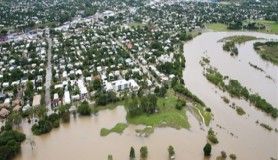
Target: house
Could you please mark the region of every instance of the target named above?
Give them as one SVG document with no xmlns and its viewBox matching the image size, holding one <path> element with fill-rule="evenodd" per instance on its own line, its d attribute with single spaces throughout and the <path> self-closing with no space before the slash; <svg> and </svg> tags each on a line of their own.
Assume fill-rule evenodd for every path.
<svg viewBox="0 0 278 160">
<path fill-rule="evenodd" d="M 35 95 L 33 98 L 32 106 L 35 107 L 36 107 L 40 106 L 41 102 L 40 104 L 41 100 L 41 95 Z"/>
<path fill-rule="evenodd" d="M 4 118 L 9 115 L 10 111 L 5 108 L 2 108 L 0 111 L 0 117 Z"/>
<path fill-rule="evenodd" d="M 80 94 L 80 99 L 83 99 L 87 97 L 88 91 L 84 84 L 84 81 L 81 79 L 80 78 L 77 82 L 78 88 L 79 86 Z"/>
<path fill-rule="evenodd" d="M 121 91 L 129 89 L 132 90 L 136 91 L 139 90 L 140 87 L 139 86 L 135 81 L 136 80 L 131 79 L 127 81 L 128 80 L 122 79 L 120 80 L 113 81 L 111 82 L 107 82 L 107 81 L 104 83 L 105 87 L 104 87 L 106 91 L 113 91 L 111 90 L 118 92 L 116 91 Z"/>
<path fill-rule="evenodd" d="M 59 97 L 58 93 L 55 93 L 53 97 L 52 104 L 54 106 L 58 106 L 59 102 Z"/>
<path fill-rule="evenodd" d="M 71 100 L 69 91 L 65 91 L 64 95 L 64 99 L 63 104 L 70 104 L 71 102 Z"/>
</svg>

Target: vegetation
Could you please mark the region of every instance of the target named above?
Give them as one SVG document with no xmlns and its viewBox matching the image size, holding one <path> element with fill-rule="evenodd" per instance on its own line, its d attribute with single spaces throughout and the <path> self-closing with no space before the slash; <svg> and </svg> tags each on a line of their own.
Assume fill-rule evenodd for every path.
<svg viewBox="0 0 278 160">
<path fill-rule="evenodd" d="M 129 156 L 130 160 L 134 160 L 136 156 L 135 155 L 135 151 L 133 147 L 130 148 L 130 152 Z"/>
<path fill-rule="evenodd" d="M 177 110 L 175 107 L 178 100 L 178 99 L 174 94 L 173 90 L 168 90 L 166 94 L 165 98 L 157 98 L 157 112 L 151 114 L 144 112 L 140 111 L 141 110 L 139 105 L 136 105 L 139 102 L 133 102 L 128 104 L 127 107 L 128 112 L 127 119 L 129 123 L 136 124 L 142 124 L 148 126 L 156 127 L 163 126 L 167 126 L 175 128 L 189 128 L 189 124 L 187 119 L 186 112 L 185 110 Z M 131 114 L 132 110 L 138 109 L 140 112 L 134 112 L 137 114 Z M 133 100 L 136 101 L 134 97 Z"/>
<path fill-rule="evenodd" d="M 91 109 L 87 101 L 83 101 L 79 106 L 77 109 L 77 112 L 81 115 L 87 116 L 91 115 Z"/>
<path fill-rule="evenodd" d="M 0 159 L 3 160 L 8 160 L 13 158 L 16 154 L 20 152 L 21 148 L 21 144 L 26 138 L 26 136 L 24 134 L 17 131 L 11 130 L 11 128 L 9 129 L 7 129 L 0 132 Z"/>
<path fill-rule="evenodd" d="M 142 160 L 143 158 L 143 160 L 147 158 L 148 156 L 148 151 L 147 146 L 144 146 L 140 148 L 140 156 Z"/>
<path fill-rule="evenodd" d="M 205 106 L 204 102 L 201 100 L 195 95 L 191 93 L 188 89 L 184 87 L 185 86 L 179 83 L 177 83 L 173 88 L 175 92 L 177 92 L 189 98 L 193 101 L 200 104 L 200 105 Z"/>
<path fill-rule="evenodd" d="M 101 129 L 100 134 L 102 136 L 106 136 L 111 133 L 114 132 L 119 134 L 123 133 L 123 132 L 128 126 L 127 124 L 123 123 L 120 123 L 116 124 L 113 128 L 109 129 L 103 128 Z"/>
<path fill-rule="evenodd" d="M 240 21 L 225 23 L 227 24 L 221 23 L 210 23 L 206 25 L 208 29 L 210 29 L 214 31 L 223 31 L 240 30 L 244 29 L 249 30 L 254 30 L 260 32 L 265 32 L 277 34 L 278 32 L 278 23 L 274 21 L 262 20 L 257 20 L 253 21 Z"/>
<path fill-rule="evenodd" d="M 50 121 L 49 122 L 46 118 L 42 118 L 44 119 L 39 120 L 37 124 L 35 124 L 32 126 L 32 130 L 33 134 L 38 135 L 44 134 L 49 132 L 51 131 L 53 127 Z"/>
<path fill-rule="evenodd" d="M 212 148 L 210 144 L 208 143 L 204 146 L 203 150 L 204 154 L 204 156 L 210 156 L 211 154 L 211 150 Z"/>
<path fill-rule="evenodd" d="M 207 139 L 213 144 L 218 144 L 218 140 L 215 133 L 212 129 L 211 127 L 208 132 Z"/>
<path fill-rule="evenodd" d="M 246 114 L 246 113 L 243 109 L 243 108 L 238 106 L 236 109 L 237 114 L 241 116 L 242 115 Z"/>
<path fill-rule="evenodd" d="M 260 123 L 260 126 L 270 131 L 274 130 L 273 129 L 272 127 L 264 123 Z"/>
<path fill-rule="evenodd" d="M 143 129 L 136 129 L 136 133 L 140 134 L 138 135 L 141 136 L 147 137 L 154 132 L 154 128 L 150 126 L 148 126 Z"/>
<path fill-rule="evenodd" d="M 174 147 L 170 145 L 168 148 L 168 151 L 169 159 L 173 159 L 173 155 L 174 157 L 175 155 Z"/>
<path fill-rule="evenodd" d="M 238 50 L 236 46 L 234 45 L 239 44 L 240 44 L 245 42 L 257 39 L 256 37 L 250 36 L 246 36 L 242 35 L 240 36 L 233 36 L 227 37 L 222 39 L 221 41 L 225 41 L 225 43 L 223 45 L 223 50 L 230 52 L 231 52 L 232 57 L 234 55 L 238 55 Z"/>
<path fill-rule="evenodd" d="M 274 42 L 271 41 L 263 43 L 262 42 L 258 42 L 254 43 L 254 48 L 260 55 L 263 59 L 269 61 L 274 64 L 277 65 L 278 65 L 278 42 Z"/>
<path fill-rule="evenodd" d="M 215 31 L 228 31 L 227 25 L 220 23 L 211 23 L 206 25 L 208 29 Z"/>
<path fill-rule="evenodd" d="M 186 106 L 186 101 L 184 100 L 178 99 L 178 100 L 175 107 L 177 110 L 181 110 L 182 108 Z"/>
<path fill-rule="evenodd" d="M 195 104 L 194 107 L 195 112 L 196 110 L 196 114 L 200 115 L 200 118 L 203 119 L 206 126 L 209 126 L 210 122 L 212 118 L 212 114 L 210 110 L 210 108 L 205 108 L 199 104 Z"/>
<path fill-rule="evenodd" d="M 235 154 L 230 154 L 229 156 L 231 160 L 236 160 L 237 158 Z"/>
<path fill-rule="evenodd" d="M 235 44 L 241 44 L 247 42 L 247 41 L 256 40 L 257 38 L 253 36 L 239 35 L 240 36 L 235 35 L 237 36 L 230 36 L 222 39 L 221 41 L 226 41 L 233 42 Z"/>
<path fill-rule="evenodd" d="M 112 155 L 108 155 L 108 160 L 113 160 L 113 156 Z"/>
<path fill-rule="evenodd" d="M 236 97 L 241 98 L 241 97 L 247 100 L 251 103 L 256 107 L 261 110 L 269 114 L 274 118 L 277 118 L 278 116 L 278 109 L 274 107 L 270 104 L 264 99 L 262 98 L 257 94 L 250 94 L 246 87 L 244 87 L 236 80 L 230 79 L 228 84 L 225 84 L 224 81 L 224 77 L 215 69 L 211 68 L 207 68 L 206 71 L 205 75 L 207 79 L 208 80 L 212 83 L 219 87 L 221 89 L 228 92 L 232 97 Z"/>
</svg>

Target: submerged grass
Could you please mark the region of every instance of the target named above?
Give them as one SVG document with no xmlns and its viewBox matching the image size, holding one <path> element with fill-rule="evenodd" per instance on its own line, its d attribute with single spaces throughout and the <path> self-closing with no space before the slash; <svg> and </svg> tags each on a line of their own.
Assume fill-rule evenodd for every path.
<svg viewBox="0 0 278 160">
<path fill-rule="evenodd" d="M 125 123 L 120 123 L 116 124 L 113 128 L 110 129 L 104 128 L 101 129 L 100 134 L 102 136 L 106 136 L 113 132 L 116 133 L 120 134 L 124 132 L 123 131 L 129 126 Z"/>
</svg>

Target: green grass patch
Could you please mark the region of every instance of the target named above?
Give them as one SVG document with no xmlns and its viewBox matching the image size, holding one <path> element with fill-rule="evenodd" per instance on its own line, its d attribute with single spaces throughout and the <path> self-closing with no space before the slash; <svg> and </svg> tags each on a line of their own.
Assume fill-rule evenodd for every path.
<svg viewBox="0 0 278 160">
<path fill-rule="evenodd" d="M 165 97 L 163 98 L 158 98 L 157 104 L 158 106 L 158 112 L 153 114 L 144 114 L 132 117 L 128 116 L 127 115 L 127 120 L 129 123 L 136 124 L 142 124 L 147 126 L 158 127 L 171 127 L 179 129 L 182 128 L 189 128 L 190 126 L 186 115 L 186 111 L 183 109 L 178 111 L 175 107 L 178 100 L 178 98 L 174 95 L 174 91 L 172 90 L 168 90 Z"/>
<path fill-rule="evenodd" d="M 228 26 L 222 23 L 211 23 L 206 25 L 208 29 L 215 31 L 228 31 L 227 27 Z"/>
<path fill-rule="evenodd" d="M 227 41 L 231 42 L 235 44 L 241 44 L 247 42 L 247 41 L 256 40 L 257 38 L 253 36 L 239 35 L 235 35 L 237 36 L 232 36 L 226 37 L 219 41 Z"/>
<path fill-rule="evenodd" d="M 114 132 L 119 134 L 123 133 L 123 132 L 128 126 L 127 124 L 123 123 L 120 123 L 116 124 L 113 128 L 109 129 L 103 128 L 101 129 L 100 134 L 102 136 L 106 136 L 111 133 Z"/>
<path fill-rule="evenodd" d="M 199 104 L 195 104 L 194 108 L 196 112 L 204 122 L 206 126 L 209 126 L 211 119 L 212 121 L 212 116 L 211 112 L 206 111 L 206 108 L 202 106 Z"/>
</svg>

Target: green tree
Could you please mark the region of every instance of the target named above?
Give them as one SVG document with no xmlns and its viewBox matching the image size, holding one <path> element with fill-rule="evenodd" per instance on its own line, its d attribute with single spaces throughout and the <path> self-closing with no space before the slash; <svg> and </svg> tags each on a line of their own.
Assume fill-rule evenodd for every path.
<svg viewBox="0 0 278 160">
<path fill-rule="evenodd" d="M 81 115 L 88 115 L 86 116 L 91 115 L 91 109 L 87 101 L 83 101 L 77 109 L 77 112 Z"/>
<path fill-rule="evenodd" d="M 108 160 L 113 160 L 113 156 L 112 155 L 108 155 Z"/>
<path fill-rule="evenodd" d="M 100 79 L 95 79 L 93 82 L 93 89 L 96 90 L 100 90 L 101 88 L 101 84 L 102 86 L 101 81 Z"/>
<path fill-rule="evenodd" d="M 130 150 L 130 155 L 129 153 L 130 160 L 133 160 L 135 157 L 135 151 L 133 147 L 131 147 Z"/>
<path fill-rule="evenodd" d="M 175 152 L 173 146 L 170 145 L 168 148 L 169 157 L 171 160 L 171 156 L 172 158 L 175 154 Z"/>
<path fill-rule="evenodd" d="M 206 156 L 210 156 L 211 154 L 211 146 L 208 142 L 203 149 L 204 155 Z"/>
<path fill-rule="evenodd" d="M 140 156 L 142 159 L 146 159 L 148 156 L 148 151 L 147 146 L 144 146 L 140 148 Z"/>
</svg>

